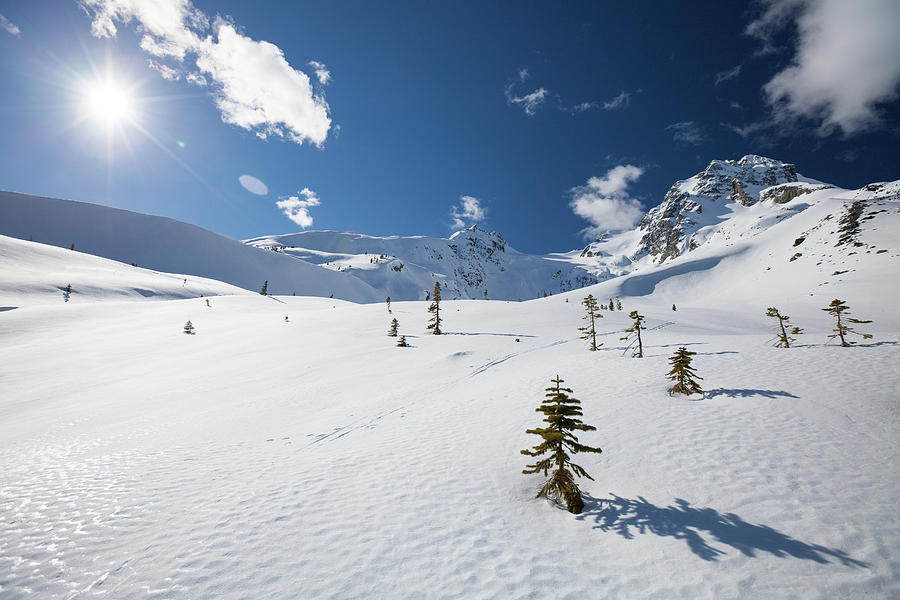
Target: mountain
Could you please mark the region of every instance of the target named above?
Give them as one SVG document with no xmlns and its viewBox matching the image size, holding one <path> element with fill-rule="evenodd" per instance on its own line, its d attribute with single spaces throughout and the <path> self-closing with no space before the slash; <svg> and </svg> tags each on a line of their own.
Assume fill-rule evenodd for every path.
<svg viewBox="0 0 900 600">
<path fill-rule="evenodd" d="M 312 231 L 293 234 L 258 237 L 246 241 L 249 245 L 287 255 L 333 270 L 352 275 L 378 289 L 385 295 L 398 300 L 424 299 L 432 289 L 435 281 L 442 281 L 442 296 L 447 299 L 466 298 L 516 300 L 525 300 L 579 288 L 596 283 L 598 279 L 582 267 L 563 259 L 524 254 L 511 247 L 500 233 L 486 231 L 474 225 L 469 228 L 455 233 L 448 239 L 419 236 L 411 237 L 376 237 L 359 234 L 328 231 Z"/>
<path fill-rule="evenodd" d="M 0 234 L 66 248 L 74 244 L 77 251 L 155 270 L 214 279 L 253 291 L 259 291 L 264 281 L 268 280 L 268 293 L 286 295 L 333 296 L 351 301 L 370 302 L 383 299 L 381 292 L 352 276 L 323 269 L 309 263 L 255 248 L 214 232 L 169 218 L 155 216 L 88 203 L 0 191 Z"/>
</svg>

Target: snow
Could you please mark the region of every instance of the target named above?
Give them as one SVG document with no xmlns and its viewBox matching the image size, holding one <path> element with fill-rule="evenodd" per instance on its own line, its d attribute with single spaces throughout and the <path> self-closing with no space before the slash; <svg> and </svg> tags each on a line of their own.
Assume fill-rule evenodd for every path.
<svg viewBox="0 0 900 600">
<path fill-rule="evenodd" d="M 777 349 L 766 343 L 775 331 L 763 312 L 778 285 L 791 286 L 797 260 L 770 272 L 779 283 L 742 280 L 754 253 L 781 242 L 759 243 L 709 266 L 663 277 L 637 295 L 622 295 L 624 311 L 602 311 L 600 352 L 588 352 L 576 329 L 582 322 L 581 298 L 589 292 L 602 299 L 625 290 L 641 273 L 532 302 L 444 301 L 445 336 L 425 335 L 426 301 L 360 305 L 327 298 L 228 296 L 137 302 L 104 295 L 74 303 L 34 301 L 35 293 L 5 288 L 4 302 L 19 308 L 0 313 L 0 361 L 3 365 L 0 417 L 0 589 L 1 597 L 289 597 L 348 598 L 896 597 L 900 592 L 900 521 L 896 520 L 900 323 L 887 299 L 896 298 L 896 257 L 882 269 L 883 254 L 859 254 L 855 280 L 834 281 L 833 294 L 848 300 L 856 316 L 876 321 L 860 328 L 876 337 L 851 349 L 823 344 L 832 325 L 820 299 L 779 296 L 777 305 L 807 330 L 794 349 Z M 521 475 L 533 438 L 524 431 L 541 423 L 536 409 L 551 378 L 559 373 L 583 404 L 586 422 L 599 428 L 580 437 L 604 453 L 577 457 L 595 480 L 581 480 L 587 508 L 577 517 L 533 497 L 543 478 Z M 700 400 L 667 396 L 667 359 L 680 344 L 698 353 L 694 362 L 707 394 Z M 647 316 L 644 359 L 625 358 L 620 338 L 632 308 Z M 23 272 L 44 259 L 45 245 L 18 242 L 38 249 L 17 258 Z M 413 347 L 397 348 L 385 332 L 393 316 Z M 55 249 L 63 260 L 84 261 L 77 252 Z M 181 333 L 188 318 L 197 327 L 195 336 Z M 716 294 L 697 289 L 714 281 Z"/>
<path fill-rule="evenodd" d="M 113 253 L 146 248 L 146 259 L 172 260 L 199 239 L 212 245 L 194 265 L 236 277 L 264 265 L 323 287 L 339 281 L 358 303 L 324 297 L 259 294 L 179 268 L 170 274 L 67 249 L 65 221 L 46 217 L 47 199 L 0 195 L 0 231 L 34 227 L 36 242 L 0 237 L 0 598 L 552 598 L 900 598 L 900 521 L 897 517 L 900 437 L 900 318 L 893 301 L 900 296 L 900 184 L 893 182 L 856 190 L 818 189 L 780 205 L 719 203 L 730 213 L 697 249 L 661 263 L 623 260 L 640 233 L 598 241 L 600 268 L 619 260 L 621 274 L 586 288 L 525 302 L 444 299 L 444 336 L 426 334 L 428 301 L 383 301 L 388 264 L 419 245 L 438 246 L 433 238 L 381 238 L 324 232 L 294 256 L 253 248 L 183 223 L 76 203 L 57 205 L 80 232 L 76 247 Z M 576 456 L 594 480 L 579 480 L 587 506 L 576 516 L 534 497 L 544 478 L 520 473 L 535 438 L 524 431 L 541 424 L 537 408 L 551 379 L 559 374 L 582 402 L 585 422 L 598 428 L 578 438 L 604 452 Z M 845 299 L 872 339 L 847 349 L 826 343 L 834 322 L 822 310 L 833 298 Z M 668 358 L 682 344 L 693 352 L 704 396 L 668 397 Z M 601 311 L 597 353 L 579 339 L 584 296 L 590 292 L 602 303 L 619 295 L 623 311 Z M 631 309 L 647 316 L 643 359 L 628 358 L 622 338 Z M 790 350 L 772 347 L 776 324 L 764 312 L 773 305 L 805 331 Z M 856 243 L 835 246 L 846 205 L 866 198 Z M 594 258 L 574 252 L 523 258 L 520 265 L 589 265 Z M 386 333 L 393 317 L 412 347 L 399 349 Z M 373 269 L 366 255 L 412 244 Z M 93 232 L 92 218 L 116 218 L 117 228 Z M 472 231 L 482 248 L 497 235 Z M 192 336 L 182 333 L 187 319 L 197 328 Z M 482 263 L 461 258 L 455 267 Z M 385 248 L 361 248 L 382 239 Z"/>
</svg>

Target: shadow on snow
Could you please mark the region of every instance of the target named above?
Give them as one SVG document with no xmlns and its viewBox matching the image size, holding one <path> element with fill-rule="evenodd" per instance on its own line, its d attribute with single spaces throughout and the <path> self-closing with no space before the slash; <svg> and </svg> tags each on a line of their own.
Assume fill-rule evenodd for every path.
<svg viewBox="0 0 900 600">
<path fill-rule="evenodd" d="M 723 396 L 735 398 L 738 397 L 744 397 L 761 396 L 773 399 L 781 397 L 794 398 L 800 398 L 792 393 L 784 391 L 756 389 L 732 389 L 718 388 L 704 392 L 704 397 L 708 399 Z"/>
<path fill-rule="evenodd" d="M 627 539 L 633 539 L 636 534 L 651 534 L 685 540 L 692 553 L 707 561 L 716 561 L 727 553 L 711 545 L 708 539 L 735 548 L 746 556 L 756 557 L 758 552 L 766 552 L 779 557 L 792 557 L 822 563 L 830 563 L 832 559 L 853 567 L 870 567 L 867 563 L 854 559 L 841 550 L 803 542 L 767 526 L 750 523 L 733 513 L 723 514 L 711 508 L 694 508 L 684 499 L 675 499 L 675 504 L 664 507 L 656 506 L 640 496 L 636 499 L 623 498 L 613 494 L 611 499 L 596 499 L 584 493 L 585 509 L 576 519 L 587 521 L 593 519 L 595 529 L 614 532 Z"/>
</svg>

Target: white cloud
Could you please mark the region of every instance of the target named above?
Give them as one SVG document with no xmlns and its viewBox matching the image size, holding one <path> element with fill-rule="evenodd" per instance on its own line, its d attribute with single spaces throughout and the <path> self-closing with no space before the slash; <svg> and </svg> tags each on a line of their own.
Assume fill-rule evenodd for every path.
<svg viewBox="0 0 900 600">
<path fill-rule="evenodd" d="M 622 90 L 620 94 L 608 101 L 603 102 L 602 105 L 603 110 L 614 110 L 627 107 L 630 103 L 631 94 Z"/>
<path fill-rule="evenodd" d="M 771 123 L 763 121 L 757 121 L 740 126 L 723 122 L 719 124 L 745 139 L 757 133 L 763 132 L 771 127 Z"/>
<path fill-rule="evenodd" d="M 331 72 L 327 68 L 325 64 L 318 61 L 311 61 L 307 64 L 314 69 L 314 71 L 320 84 L 326 85 L 330 82 L 331 78 Z"/>
<path fill-rule="evenodd" d="M 577 187 L 571 190 L 572 198 L 570 205 L 576 215 L 588 220 L 593 226 L 584 230 L 585 236 L 592 237 L 602 232 L 627 229 L 632 227 L 639 221 L 643 214 L 642 206 L 638 200 L 630 196 L 627 189 L 630 183 L 638 180 L 645 170 L 632 164 L 615 166 L 602 177 L 591 177 L 585 186 Z"/>
<path fill-rule="evenodd" d="M 695 122 L 691 121 L 682 121 L 684 122 L 673 123 L 665 128 L 673 131 L 673 141 L 688 145 L 698 145 L 706 141 L 706 137 L 699 125 Z"/>
<path fill-rule="evenodd" d="M 839 128 L 846 136 L 876 127 L 881 121 L 878 104 L 896 99 L 900 85 L 900 3 L 895 0 L 766 0 L 766 11 L 746 28 L 746 33 L 760 39 L 766 52 L 772 48 L 773 36 L 786 27 L 796 25 L 796 48 L 791 64 L 776 74 L 762 89 L 773 110 L 776 121 L 783 122 L 805 117 L 818 123 L 820 135 L 827 135 Z"/>
<path fill-rule="evenodd" d="M 0 14 L 0 27 L 9 33 L 15 36 L 20 36 L 20 29 L 14 24 L 7 19 L 4 15 Z"/>
<path fill-rule="evenodd" d="M 268 188 L 264 182 L 253 176 L 245 174 L 238 178 L 241 185 L 248 191 L 256 195 L 264 195 L 268 194 Z"/>
<path fill-rule="evenodd" d="M 180 76 L 177 70 L 170 67 L 162 63 L 157 62 L 152 59 L 148 59 L 148 65 L 150 68 L 158 71 L 164 79 L 171 80 L 178 80 Z"/>
<path fill-rule="evenodd" d="M 320 201 L 316 194 L 308 188 L 304 188 L 295 195 L 281 198 L 276 202 L 276 206 L 292 221 L 304 229 L 309 228 L 313 223 L 313 219 L 309 212 L 308 207 L 320 206 Z"/>
<path fill-rule="evenodd" d="M 544 103 L 549 92 L 543 88 L 539 88 L 530 93 L 523 96 L 515 96 L 512 91 L 513 85 L 511 84 L 506 89 L 506 94 L 507 100 L 510 105 L 514 104 L 521 105 L 524 111 L 527 115 L 532 116 L 536 113 L 537 108 Z"/>
<path fill-rule="evenodd" d="M 92 19 L 92 33 L 98 37 L 113 37 L 117 34 L 116 23 L 128 24 L 134 21 L 141 36 L 140 47 L 155 58 L 169 58 L 184 64 L 189 82 L 213 87 L 213 94 L 224 121 L 252 132 L 262 138 L 270 136 L 283 137 L 301 145 L 306 140 L 320 147 L 326 140 L 331 123 L 328 105 L 323 96 L 314 92 L 308 75 L 290 66 L 279 47 L 266 41 L 257 41 L 240 33 L 235 25 L 218 17 L 211 24 L 208 16 L 192 6 L 191 0 L 80 0 L 80 4 Z M 157 69 L 165 76 L 167 71 Z"/>
<path fill-rule="evenodd" d="M 472 196 L 461 196 L 459 205 L 452 207 L 450 213 L 453 220 L 452 228 L 457 229 L 462 229 L 476 223 L 484 220 L 486 216 L 486 211 L 481 205 L 479 199 Z"/>
<path fill-rule="evenodd" d="M 714 77 L 715 82 L 714 85 L 717 86 L 724 82 L 738 77 L 742 69 L 742 65 L 738 64 L 738 65 L 728 70 L 716 73 Z"/>
</svg>

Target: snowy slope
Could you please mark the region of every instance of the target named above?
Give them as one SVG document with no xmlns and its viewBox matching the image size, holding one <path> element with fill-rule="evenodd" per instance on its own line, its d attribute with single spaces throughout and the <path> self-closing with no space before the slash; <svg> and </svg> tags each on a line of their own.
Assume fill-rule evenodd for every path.
<svg viewBox="0 0 900 600">
<path fill-rule="evenodd" d="M 395 299 L 405 300 L 424 299 L 437 280 L 442 282 L 444 298 L 525 300 L 579 288 L 595 283 L 599 280 L 580 266 L 544 257 L 520 253 L 510 246 L 500 234 L 473 226 L 453 234 L 449 239 L 425 237 L 377 237 L 351 233 L 327 231 L 315 231 L 255 238 L 245 241 L 250 245 L 275 251 L 354 275 Z"/>
<path fill-rule="evenodd" d="M 0 236 L 0 305 L 8 307 L 23 304 L 27 306 L 46 303 L 78 303 L 102 300 L 155 299 L 169 300 L 207 296 L 247 294 L 246 290 L 214 280 L 191 276 L 157 272 L 78 252 L 38 243 Z"/>
<path fill-rule="evenodd" d="M 304 262 L 253 248 L 225 236 L 180 221 L 92 204 L 0 191 L 0 234 L 67 248 L 74 243 L 78 251 L 156 270 L 216 279 L 249 290 L 258 291 L 267 279 L 269 293 L 325 296 L 329 295 L 355 301 L 372 301 L 384 299 L 380 293 L 358 279 L 325 270 Z"/>
<path fill-rule="evenodd" d="M 413 347 L 399 348 L 385 334 L 390 317 L 383 304 L 355 305 L 329 299 L 240 297 L 159 302 L 27 305 L 0 315 L 0 361 L 4 365 L 0 403 L 0 587 L 1 597 L 230 598 L 888 598 L 900 596 L 900 522 L 896 517 L 900 327 L 878 322 L 869 326 L 875 342 L 849 349 L 822 345 L 831 322 L 817 309 L 791 312 L 808 329 L 797 349 L 768 347 L 769 327 L 759 313 L 685 306 L 672 314 L 668 297 L 625 297 L 625 311 L 606 314 L 600 325 L 604 348 L 592 354 L 578 338 L 581 291 L 525 302 L 445 301 L 445 336 L 424 335 L 427 302 L 394 302 L 393 313 Z M 605 452 L 577 457 L 595 480 L 581 480 L 587 507 L 578 517 L 533 498 L 542 478 L 520 474 L 528 459 L 518 453 L 536 440 L 523 432 L 541 423 L 535 409 L 554 375 L 560 374 L 583 403 L 586 422 L 599 427 L 579 438 Z M 701 401 L 666 396 L 666 357 L 681 343 L 696 351 L 695 363 L 708 394 Z M 647 314 L 646 359 L 625 358 L 618 337 L 634 307 Z M 197 324 L 196 336 L 180 333 L 187 318 Z"/>
</svg>

